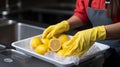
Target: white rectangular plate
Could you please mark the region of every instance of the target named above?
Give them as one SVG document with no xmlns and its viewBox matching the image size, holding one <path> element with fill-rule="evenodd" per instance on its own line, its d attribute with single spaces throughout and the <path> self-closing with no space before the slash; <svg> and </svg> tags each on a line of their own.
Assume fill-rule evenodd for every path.
<svg viewBox="0 0 120 67">
<path fill-rule="evenodd" d="M 32 37 L 29 38 L 17 41 L 12 43 L 12 46 L 16 48 L 16 49 L 28 54 L 37 58 L 45 61 L 53 64 L 57 66 L 64 67 L 68 67 L 74 65 L 74 63 L 73 62 L 63 63 L 61 62 L 48 57 L 38 54 L 37 53 L 32 50 L 34 49 L 31 49 L 30 45 L 30 41 Z M 99 52 L 99 54 L 109 48 L 109 46 L 99 43 L 96 42 L 95 45 L 98 45 L 99 48 L 100 46 L 101 52 Z M 87 57 L 82 58 L 84 59 L 80 59 L 80 61 L 84 61 L 90 58 L 94 56 L 96 56 L 97 52 L 95 55 L 94 53 L 91 57 L 90 55 L 89 58 Z M 41 35 L 36 35 L 39 36 Z"/>
</svg>

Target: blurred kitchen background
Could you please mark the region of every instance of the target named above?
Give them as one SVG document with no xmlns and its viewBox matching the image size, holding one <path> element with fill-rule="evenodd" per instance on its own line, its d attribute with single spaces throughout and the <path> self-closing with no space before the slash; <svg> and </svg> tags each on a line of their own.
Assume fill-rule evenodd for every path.
<svg viewBox="0 0 120 67">
<path fill-rule="evenodd" d="M 10 19 L 13 19 L 19 21 L 25 20 L 26 21 L 32 21 L 37 23 L 41 23 L 54 24 L 60 22 L 61 20 L 68 19 L 73 13 L 75 6 L 75 1 L 77 0 L 0 0 L 0 17 L 3 18 L 1 17 L 5 16 Z"/>
<path fill-rule="evenodd" d="M 2 18 L 13 19 L 11 20 L 21 21 L 23 22 L 24 21 L 28 23 L 29 22 L 36 23 L 41 23 L 45 24 L 44 23 L 48 25 L 48 26 L 52 24 L 55 24 L 63 20 L 65 20 L 72 16 L 72 15 L 74 11 L 76 0 L 0 0 L 0 17 Z M 91 27 L 89 23 L 86 27 L 77 28 L 76 30 L 79 30 Z M 109 0 L 106 0 L 106 4 L 110 3 L 109 2 Z M 36 24 L 38 25 L 40 24 Z"/>
</svg>

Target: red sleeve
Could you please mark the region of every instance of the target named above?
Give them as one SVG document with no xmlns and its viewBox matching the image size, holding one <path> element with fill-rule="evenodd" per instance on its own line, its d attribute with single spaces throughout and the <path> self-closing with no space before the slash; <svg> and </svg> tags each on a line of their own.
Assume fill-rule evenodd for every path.
<svg viewBox="0 0 120 67">
<path fill-rule="evenodd" d="M 76 16 L 80 18 L 84 25 L 86 25 L 88 21 L 88 18 L 85 5 L 84 0 L 77 0 L 76 3 L 76 7 L 74 11 L 74 16 Z"/>
</svg>

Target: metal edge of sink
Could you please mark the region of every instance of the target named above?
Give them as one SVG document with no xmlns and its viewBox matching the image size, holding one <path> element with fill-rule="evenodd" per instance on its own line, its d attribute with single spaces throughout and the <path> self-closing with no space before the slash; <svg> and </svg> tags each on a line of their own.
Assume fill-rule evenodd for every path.
<svg viewBox="0 0 120 67">
<path fill-rule="evenodd" d="M 40 27 L 28 24 L 19 22 L 16 24 L 16 30 L 17 34 L 16 37 L 17 35 L 17 40 L 19 40 L 23 39 L 37 35 L 42 34 L 42 33 L 45 28 Z"/>
<path fill-rule="evenodd" d="M 2 44 L 6 46 L 7 47 L 8 45 L 8 49 L 10 47 L 12 46 L 10 46 L 12 42 L 16 41 L 30 37 L 41 34 L 43 32 L 44 28 L 33 25 L 28 24 L 20 22 L 18 22 L 10 20 L 0 20 L 0 31 L 1 29 L 0 34 L 0 44 Z"/>
</svg>

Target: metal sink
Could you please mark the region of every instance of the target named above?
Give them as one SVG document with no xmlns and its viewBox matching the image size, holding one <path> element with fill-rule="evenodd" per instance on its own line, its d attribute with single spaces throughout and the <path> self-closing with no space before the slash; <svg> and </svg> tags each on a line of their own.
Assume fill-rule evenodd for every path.
<svg viewBox="0 0 120 67">
<path fill-rule="evenodd" d="M 44 28 L 35 26 L 34 25 L 24 24 L 26 23 L 17 22 L 10 20 L 0 20 L 0 44 L 2 44 L 6 46 L 7 48 L 11 48 L 11 43 L 15 41 L 16 41 L 30 37 L 32 37 L 32 36 L 41 34 L 43 32 Z"/>
</svg>

